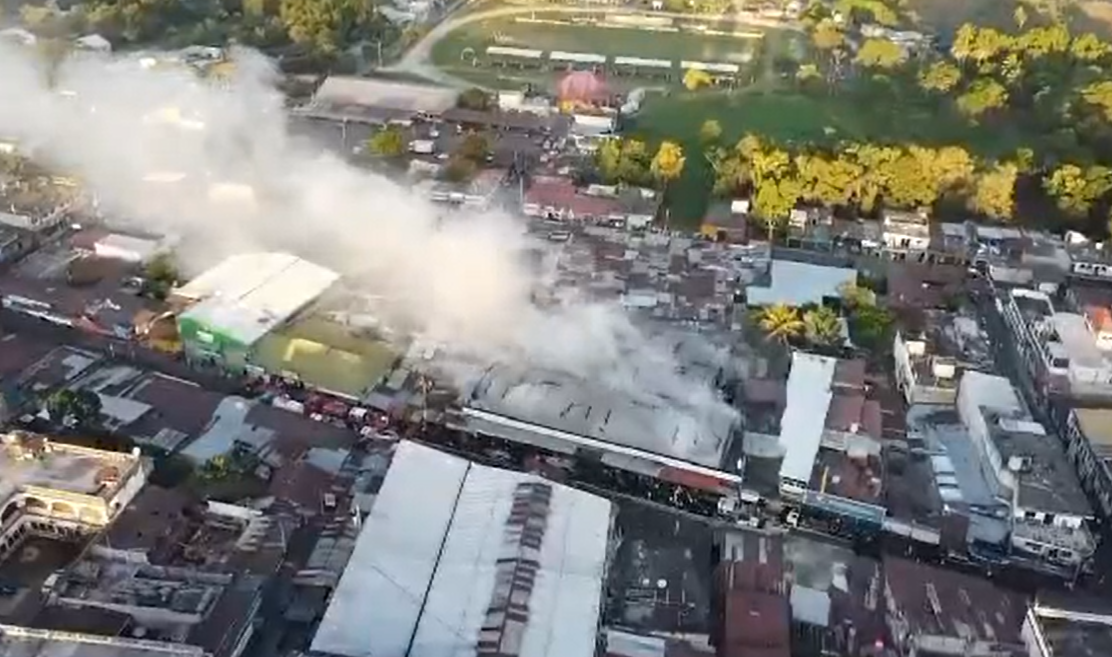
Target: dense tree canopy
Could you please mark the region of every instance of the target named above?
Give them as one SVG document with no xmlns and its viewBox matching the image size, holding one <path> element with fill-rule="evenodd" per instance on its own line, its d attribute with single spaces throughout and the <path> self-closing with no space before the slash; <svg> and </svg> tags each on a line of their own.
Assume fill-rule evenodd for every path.
<svg viewBox="0 0 1112 657">
<path fill-rule="evenodd" d="M 986 218 L 1074 228 L 1103 239 L 1112 206 L 1112 172 L 1103 164 L 1112 162 L 1112 44 L 1091 33 L 1074 33 L 1046 7 L 1032 4 L 1015 13 L 1014 27 L 965 24 L 958 27 L 947 53 L 923 48 L 908 59 L 899 45 L 874 33 L 860 34 L 855 26 L 878 21 L 872 3 L 836 3 L 832 10 L 850 13 L 846 22 L 835 22 L 831 10 L 810 6 L 802 16 L 816 53 L 808 65 L 826 74 L 824 92 L 899 112 L 905 109 L 937 117 L 954 147 L 939 146 L 948 138 L 922 133 L 931 146 L 891 137 L 887 141 L 835 140 L 833 127 L 824 140 L 775 144 L 754 137 L 730 147 L 713 147 L 709 156 L 715 176 L 714 193 L 721 195 L 749 195 L 756 213 L 767 219 L 797 205 L 826 205 L 868 214 L 884 207 L 936 206 L 959 215 L 962 206 Z M 890 11 L 899 12 L 899 3 L 888 2 Z"/>
</svg>

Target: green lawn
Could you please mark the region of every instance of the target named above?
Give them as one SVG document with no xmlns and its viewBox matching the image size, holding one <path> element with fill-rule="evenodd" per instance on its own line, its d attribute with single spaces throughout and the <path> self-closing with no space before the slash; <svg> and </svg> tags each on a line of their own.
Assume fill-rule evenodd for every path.
<svg viewBox="0 0 1112 657">
<path fill-rule="evenodd" d="M 699 129 L 706 119 L 716 119 L 723 127 L 723 144 L 731 144 L 748 132 L 783 143 L 833 143 L 844 140 L 863 140 L 933 144 L 962 144 L 982 155 L 991 156 L 1012 152 L 1018 146 L 1020 135 L 1008 126 L 975 126 L 953 113 L 915 105 L 913 101 L 901 103 L 879 100 L 894 97 L 876 89 L 851 89 L 835 94 L 789 90 L 763 91 L 752 89 L 730 92 L 685 92 L 649 97 L 641 113 L 628 126 L 626 133 L 655 143 L 663 139 L 679 140 L 687 153 L 686 171 L 670 192 L 671 220 L 678 226 L 695 227 L 705 212 L 713 177 L 698 138 Z"/>
</svg>

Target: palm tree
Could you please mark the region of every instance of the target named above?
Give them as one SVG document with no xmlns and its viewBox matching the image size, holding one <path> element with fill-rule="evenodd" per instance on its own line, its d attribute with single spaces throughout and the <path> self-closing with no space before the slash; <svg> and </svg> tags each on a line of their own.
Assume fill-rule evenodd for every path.
<svg viewBox="0 0 1112 657">
<path fill-rule="evenodd" d="M 792 339 L 804 333 L 805 325 L 797 309 L 783 304 L 777 304 L 764 308 L 756 314 L 757 323 L 768 340 L 775 340 L 785 345 Z"/>
<path fill-rule="evenodd" d="M 807 338 L 813 343 L 821 345 L 834 345 L 841 341 L 842 335 L 842 327 L 840 315 L 831 308 L 826 306 L 820 306 L 803 314 L 803 321 Z"/>
</svg>

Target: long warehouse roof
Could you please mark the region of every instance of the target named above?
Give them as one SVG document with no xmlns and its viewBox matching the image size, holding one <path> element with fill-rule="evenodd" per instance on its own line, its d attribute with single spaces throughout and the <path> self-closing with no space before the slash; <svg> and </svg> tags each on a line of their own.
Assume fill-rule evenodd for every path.
<svg viewBox="0 0 1112 657">
<path fill-rule="evenodd" d="M 244 345 L 253 344 L 322 294 L 339 279 L 339 274 L 290 254 L 278 253 L 253 253 L 233 256 L 175 291 L 174 296 L 199 301 L 180 317 L 220 330 Z"/>
<path fill-rule="evenodd" d="M 459 657 L 478 654 L 479 646 L 526 657 L 588 657 L 594 655 L 611 520 L 611 503 L 605 499 L 527 474 L 482 466 L 407 441 L 400 444 L 386 478 L 313 641 L 311 651 L 344 657 Z M 510 611 L 508 604 L 525 607 L 525 619 Z M 523 579 L 526 568 L 534 577 Z"/>
</svg>

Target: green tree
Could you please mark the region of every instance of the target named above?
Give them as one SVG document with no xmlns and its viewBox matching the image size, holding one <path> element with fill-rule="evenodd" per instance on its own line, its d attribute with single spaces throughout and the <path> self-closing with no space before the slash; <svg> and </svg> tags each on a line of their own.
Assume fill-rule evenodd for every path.
<svg viewBox="0 0 1112 657">
<path fill-rule="evenodd" d="M 701 126 L 699 135 L 701 143 L 708 144 L 712 144 L 717 142 L 721 137 L 723 131 L 720 122 L 714 119 L 707 119 Z"/>
<path fill-rule="evenodd" d="M 1093 63 L 1107 58 L 1112 51 L 1112 46 L 1102 40 L 1094 34 L 1090 33 L 1085 33 L 1075 37 L 1070 46 L 1071 55 L 1079 61 L 1087 63 Z"/>
<path fill-rule="evenodd" d="M 855 61 L 862 66 L 873 68 L 891 69 L 902 63 L 905 58 L 905 53 L 899 45 L 887 39 L 867 39 L 856 53 Z"/>
<path fill-rule="evenodd" d="M 980 65 L 1006 52 L 1011 46 L 1012 42 L 1011 37 L 993 28 L 987 27 L 980 27 L 966 23 L 959 27 L 955 35 L 950 54 L 959 61 L 971 60 Z"/>
<path fill-rule="evenodd" d="M 619 173 L 619 168 L 621 163 L 622 149 L 622 139 L 615 137 L 606 139 L 599 145 L 595 155 L 595 164 L 602 179 L 607 182 L 612 182 L 617 180 Z"/>
<path fill-rule="evenodd" d="M 653 177 L 666 186 L 681 175 L 686 161 L 682 147 L 677 143 L 665 140 L 660 145 L 656 154 L 653 158 L 650 167 Z"/>
<path fill-rule="evenodd" d="M 76 390 L 62 389 L 50 394 L 45 401 L 44 406 L 52 421 L 72 427 L 87 429 L 98 426 L 102 407 L 100 396 L 89 390 Z"/>
<path fill-rule="evenodd" d="M 479 111 L 488 111 L 494 106 L 495 100 L 491 94 L 480 88 L 472 87 L 462 91 L 457 98 L 457 106 L 465 109 L 469 109 Z"/>
<path fill-rule="evenodd" d="M 788 216 L 795 207 L 802 193 L 802 185 L 794 178 L 788 177 L 783 179 L 767 179 L 755 187 L 756 193 L 753 199 L 753 211 L 761 218 L 765 220 L 769 235 L 769 241 L 773 241 L 775 230 Z"/>
<path fill-rule="evenodd" d="M 946 61 L 939 61 L 932 64 L 920 72 L 918 80 L 921 87 L 927 90 L 945 93 L 951 91 L 961 80 L 962 76 L 961 69 Z"/>
<path fill-rule="evenodd" d="M 460 141 L 455 150 L 454 155 L 460 158 L 469 160 L 479 166 L 485 165 L 491 153 L 491 147 L 488 139 L 483 134 L 473 132 L 468 134 Z"/>
<path fill-rule="evenodd" d="M 835 50 L 844 46 L 846 42 L 844 34 L 840 28 L 833 21 L 823 21 L 817 25 L 812 34 L 812 42 L 817 50 L 827 53 L 831 53 Z"/>
<path fill-rule="evenodd" d="M 373 0 L 281 0 L 279 14 L 291 40 L 297 43 L 310 47 L 320 54 L 334 55 L 360 34 L 369 34 L 381 28 L 381 20 Z"/>
<path fill-rule="evenodd" d="M 474 160 L 457 155 L 453 155 L 449 160 L 447 164 L 441 172 L 441 177 L 445 180 L 451 182 L 464 182 L 470 180 L 476 175 L 478 167 Z"/>
<path fill-rule="evenodd" d="M 756 313 L 756 322 L 768 340 L 779 342 L 784 345 L 803 334 L 806 326 L 797 309 L 783 304 L 776 304 L 762 309 Z"/>
<path fill-rule="evenodd" d="M 972 83 L 967 91 L 957 98 L 956 104 L 962 114 L 974 119 L 981 117 L 988 111 L 1004 107 L 1008 99 L 1008 93 L 1006 88 L 994 79 L 988 78 L 979 78 Z"/>
<path fill-rule="evenodd" d="M 144 295 L 159 300 L 164 300 L 168 297 L 170 292 L 180 281 L 180 274 L 176 264 L 170 254 L 159 254 L 150 260 L 143 269 L 143 287 L 142 291 Z"/>
<path fill-rule="evenodd" d="M 851 281 L 841 284 L 838 288 L 839 294 L 845 304 L 852 312 L 862 308 L 876 305 L 876 294 L 869 288 L 857 285 L 856 282 Z"/>
<path fill-rule="evenodd" d="M 1112 170 L 1102 166 L 1091 166 L 1085 169 L 1073 164 L 1066 164 L 1058 167 L 1043 178 L 1043 187 L 1062 210 L 1076 217 L 1082 217 L 1088 214 L 1096 200 L 1112 189 Z"/>
<path fill-rule="evenodd" d="M 645 184 L 650 177 L 651 156 L 645 143 L 637 139 L 626 139 L 621 141 L 621 150 L 616 179 L 609 182 L 622 182 L 633 185 Z"/>
<path fill-rule="evenodd" d="M 854 184 L 862 176 L 862 167 L 851 159 L 836 155 L 830 157 L 815 153 L 796 156 L 795 165 L 803 199 L 826 206 L 847 205 L 851 202 Z"/>
<path fill-rule="evenodd" d="M 972 194 L 968 197 L 968 205 L 970 209 L 988 217 L 1002 220 L 1011 218 L 1014 211 L 1014 195 L 1019 169 L 1014 163 L 996 163 L 992 167 L 977 174 L 974 181 Z"/>
<path fill-rule="evenodd" d="M 1088 104 L 1099 110 L 1106 120 L 1112 121 L 1112 81 L 1098 81 L 1085 86 L 1081 91 L 1081 95 L 1084 101 Z"/>
<path fill-rule="evenodd" d="M 1025 32 L 1016 39 L 1015 47 L 1023 52 L 1026 57 L 1036 59 L 1052 54 L 1064 53 L 1070 48 L 1071 38 L 1068 29 L 1065 25 L 1059 22 L 1055 22 L 1049 25 L 1035 27 Z"/>
<path fill-rule="evenodd" d="M 814 344 L 830 346 L 840 344 L 842 337 L 842 330 L 841 319 L 837 312 L 826 306 L 819 307 L 805 312 L 802 319 L 805 326 L 805 334 L 808 340 Z"/>
<path fill-rule="evenodd" d="M 399 157 L 405 153 L 407 148 L 405 134 L 401 127 L 394 125 L 387 125 L 374 133 L 368 140 L 366 146 L 368 152 L 374 155 L 391 158 Z"/>
<path fill-rule="evenodd" d="M 892 316 L 886 309 L 873 305 L 871 306 L 860 306 L 851 313 L 848 324 L 851 338 L 858 347 L 875 352 L 882 352 L 891 345 L 891 332 L 894 321 Z"/>
<path fill-rule="evenodd" d="M 683 77 L 683 83 L 686 89 L 690 91 L 695 91 L 701 88 L 707 87 L 711 85 L 713 81 L 709 73 L 699 69 L 687 69 Z"/>
</svg>

